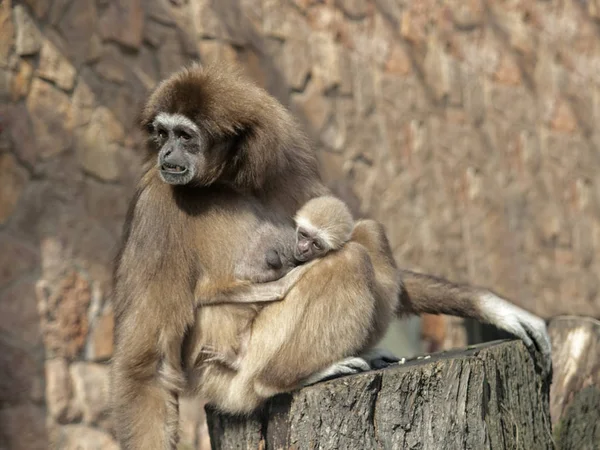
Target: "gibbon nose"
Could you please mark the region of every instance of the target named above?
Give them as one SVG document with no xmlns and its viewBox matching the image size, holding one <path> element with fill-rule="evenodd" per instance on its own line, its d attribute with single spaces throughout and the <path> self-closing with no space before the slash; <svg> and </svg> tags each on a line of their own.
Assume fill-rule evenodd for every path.
<svg viewBox="0 0 600 450">
<path fill-rule="evenodd" d="M 308 241 L 300 241 L 298 244 L 298 248 L 301 254 L 304 254 L 308 252 L 310 247 L 310 246 Z"/>
</svg>

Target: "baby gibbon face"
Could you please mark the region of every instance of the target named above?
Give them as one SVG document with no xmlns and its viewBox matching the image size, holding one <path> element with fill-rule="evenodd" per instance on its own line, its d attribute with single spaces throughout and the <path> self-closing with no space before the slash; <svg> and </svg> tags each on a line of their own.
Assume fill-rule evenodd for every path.
<svg viewBox="0 0 600 450">
<path fill-rule="evenodd" d="M 339 250 L 350 238 L 354 224 L 353 218 L 346 204 L 338 198 L 331 196 L 320 196 L 312 199 L 305 203 L 295 216 L 296 226 L 296 245 L 294 251 L 294 257 L 300 262 L 306 262 L 322 256 L 333 250 Z"/>
<path fill-rule="evenodd" d="M 332 249 L 330 248 L 317 230 L 308 229 L 301 226 L 297 228 L 296 243 L 294 254 L 295 259 L 301 262 L 307 262 L 324 255 Z"/>
</svg>

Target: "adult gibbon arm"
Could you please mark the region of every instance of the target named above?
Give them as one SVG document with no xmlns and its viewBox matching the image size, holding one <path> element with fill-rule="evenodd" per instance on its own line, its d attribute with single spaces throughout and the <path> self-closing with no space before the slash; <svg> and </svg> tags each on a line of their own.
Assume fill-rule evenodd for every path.
<svg viewBox="0 0 600 450">
<path fill-rule="evenodd" d="M 506 300 L 488 289 L 467 284 L 453 283 L 442 278 L 401 269 L 400 276 L 403 287 L 400 296 L 398 315 L 427 313 L 432 314 L 444 314 L 473 319 L 493 325 L 512 334 L 521 339 L 530 351 L 536 349 L 541 353 L 543 370 L 547 374 L 551 373 L 551 345 L 544 320 Z"/>
</svg>

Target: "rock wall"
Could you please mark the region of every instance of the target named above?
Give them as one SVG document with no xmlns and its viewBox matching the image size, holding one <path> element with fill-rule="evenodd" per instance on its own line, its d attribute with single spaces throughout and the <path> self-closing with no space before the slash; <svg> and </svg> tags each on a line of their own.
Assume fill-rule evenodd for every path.
<svg viewBox="0 0 600 450">
<path fill-rule="evenodd" d="M 60 448 L 115 448 L 107 418 L 107 361 L 112 352 L 111 265 L 127 205 L 138 173 L 140 139 L 133 122 L 147 89 L 189 60 L 220 58 L 240 61 L 249 74 L 298 114 L 319 151 L 324 177 L 356 210 L 384 222 L 399 262 L 443 276 L 487 285 L 546 317 L 564 313 L 600 316 L 600 220 L 599 133 L 594 126 L 600 117 L 600 39 L 597 33 L 600 8 L 597 1 L 369 0 L 2 0 L 0 11 L 0 448 L 45 449 L 52 440 Z M 202 411 L 193 401 L 183 404 L 183 444 L 191 449 L 206 445 Z M 445 331 L 460 330 L 444 320 L 426 322 L 439 342 L 461 342 Z"/>
</svg>

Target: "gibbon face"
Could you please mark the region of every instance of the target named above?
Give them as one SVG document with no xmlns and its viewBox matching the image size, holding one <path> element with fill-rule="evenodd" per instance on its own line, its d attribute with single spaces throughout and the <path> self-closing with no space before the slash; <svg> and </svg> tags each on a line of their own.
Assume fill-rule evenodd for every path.
<svg viewBox="0 0 600 450">
<path fill-rule="evenodd" d="M 311 176 L 316 172 L 316 159 L 304 149 L 305 137 L 298 129 L 288 111 L 264 90 L 242 76 L 236 68 L 220 66 L 204 68 L 196 65 L 182 71 L 159 84 L 146 103 L 141 116 L 141 125 L 148 138 L 148 153 L 150 158 L 154 158 L 159 175 L 164 182 L 174 185 L 189 185 L 205 187 L 216 183 L 243 190 L 261 190 L 273 180 L 279 180 L 282 173 L 296 173 L 304 171 Z"/>
</svg>

